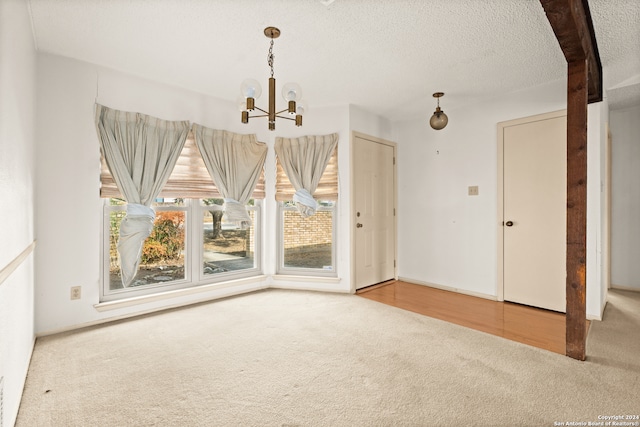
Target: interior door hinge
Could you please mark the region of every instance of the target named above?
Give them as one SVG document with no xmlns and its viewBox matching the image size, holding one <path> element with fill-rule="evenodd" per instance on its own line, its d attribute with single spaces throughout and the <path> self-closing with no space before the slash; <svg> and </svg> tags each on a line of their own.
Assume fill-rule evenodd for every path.
<svg viewBox="0 0 640 427">
<path fill-rule="evenodd" d="M 396 260 L 394 260 L 394 269 L 396 266 Z"/>
<path fill-rule="evenodd" d="M 397 164 L 396 163 L 396 159 L 397 158 L 393 157 L 393 165 Z"/>
</svg>

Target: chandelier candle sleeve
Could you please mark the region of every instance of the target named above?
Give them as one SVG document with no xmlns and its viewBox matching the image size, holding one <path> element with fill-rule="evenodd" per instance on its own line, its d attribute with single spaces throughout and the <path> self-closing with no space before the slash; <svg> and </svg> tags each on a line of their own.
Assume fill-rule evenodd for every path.
<svg viewBox="0 0 640 427">
<path fill-rule="evenodd" d="M 275 128 L 276 113 L 275 94 L 275 88 L 276 82 L 274 77 L 270 77 L 269 80 L 269 130 L 274 130 Z"/>
</svg>

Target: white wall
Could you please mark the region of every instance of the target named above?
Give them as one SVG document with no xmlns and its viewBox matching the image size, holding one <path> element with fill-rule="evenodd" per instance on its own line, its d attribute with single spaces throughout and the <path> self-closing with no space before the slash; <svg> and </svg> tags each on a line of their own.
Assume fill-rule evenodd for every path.
<svg viewBox="0 0 640 427">
<path fill-rule="evenodd" d="M 25 258 L 19 257 L 34 242 L 34 181 L 35 167 L 33 158 L 35 117 L 35 79 L 36 57 L 26 2 L 17 0 L 0 0 L 0 211 L 0 279 L 0 313 L 0 377 L 4 377 L 4 404 L 0 424 L 10 426 L 15 422 L 34 341 L 33 310 L 33 252 Z"/>
<path fill-rule="evenodd" d="M 441 131 L 433 131 L 428 124 L 429 112 L 419 119 L 393 123 L 398 144 L 399 218 L 399 276 L 406 280 L 449 288 L 465 293 L 493 298 L 497 298 L 497 123 L 523 117 L 566 109 L 566 81 L 562 80 L 489 99 L 482 104 L 457 108 L 453 105 L 442 104 L 449 117 L 449 125 Z M 587 304 L 589 317 L 600 318 L 600 297 L 599 276 L 588 277 Z M 479 185 L 479 196 L 467 196 L 468 186 Z M 599 211 L 589 218 L 589 226 L 600 223 Z M 599 159 L 599 150 L 589 152 L 590 159 Z M 599 261 L 591 256 L 587 263 L 595 265 Z M 598 195 L 599 185 L 589 187 L 590 195 L 594 189 Z M 592 243 L 591 239 L 587 244 L 591 254 Z"/>
<path fill-rule="evenodd" d="M 640 156 L 640 105 L 621 110 L 611 110 L 610 115 L 610 129 L 612 140 L 612 179 L 611 244 L 611 286 L 640 290 Z"/>
<path fill-rule="evenodd" d="M 588 126 L 587 166 L 588 170 L 587 185 L 587 258 L 586 309 L 588 317 L 592 319 L 601 320 L 607 297 L 607 283 L 604 268 L 604 251 L 605 231 L 604 222 L 606 218 L 606 198 L 605 194 L 606 178 L 606 153 L 608 110 L 608 103 L 606 98 L 601 102 L 588 105 Z"/>
<path fill-rule="evenodd" d="M 349 261 L 348 243 L 338 240 L 338 280 L 294 282 L 285 278 L 269 277 L 253 283 L 98 313 L 94 306 L 99 300 L 100 244 L 102 205 L 99 196 L 99 147 L 94 124 L 94 101 L 117 109 L 140 112 L 169 120 L 188 120 L 207 126 L 242 133 L 256 133 L 259 140 L 268 144 L 269 149 L 265 171 L 267 190 L 263 219 L 265 233 L 263 263 L 265 275 L 272 275 L 275 271 L 275 238 L 276 204 L 274 199 L 275 173 L 274 136 L 292 137 L 301 135 L 339 133 L 339 164 L 341 176 L 348 176 L 349 154 L 349 107 L 313 109 L 304 117 L 304 127 L 297 128 L 287 121 L 277 121 L 275 132 L 267 131 L 267 121 L 258 119 L 246 125 L 240 124 L 240 114 L 235 104 L 204 95 L 169 86 L 93 65 L 49 54 L 38 54 L 38 149 L 36 159 L 38 170 L 38 213 L 36 220 L 38 239 L 36 274 L 36 333 L 45 333 L 182 304 L 270 286 L 307 288 L 349 292 Z M 343 223 L 347 215 L 348 187 L 341 180 L 338 231 L 349 230 Z M 82 299 L 70 301 L 70 286 L 82 286 Z"/>
<path fill-rule="evenodd" d="M 349 105 L 349 126 L 350 130 L 362 133 L 371 136 L 393 142 L 394 136 L 395 138 L 394 129 L 391 122 L 387 119 L 368 112 L 354 105 Z"/>
<path fill-rule="evenodd" d="M 276 133 L 266 130 L 266 122 L 258 120 L 247 125 L 241 124 L 234 104 L 211 97 L 54 55 L 40 54 L 38 58 L 38 122 L 37 141 L 38 191 L 36 289 L 36 332 L 45 333 L 195 301 L 268 286 L 350 292 L 350 132 L 354 130 L 397 142 L 399 191 L 398 203 L 399 275 L 409 280 L 434 284 L 486 296 L 496 296 L 497 123 L 503 121 L 565 108 L 565 81 L 560 81 L 486 100 L 482 105 L 461 107 L 443 105 L 450 117 L 450 125 L 439 133 L 429 128 L 428 117 L 392 123 L 353 106 L 311 109 L 301 129 L 278 121 Z M 93 105 L 96 100 L 113 108 L 140 112 L 171 120 L 185 120 L 242 133 L 254 133 L 270 147 L 266 166 L 267 194 L 264 213 L 265 233 L 263 263 L 266 279 L 237 288 L 218 290 L 99 313 L 93 306 L 98 302 L 100 261 L 101 201 L 98 196 L 99 180 L 99 151 L 93 116 Z M 276 205 L 272 195 L 275 178 L 273 145 L 275 136 L 294 136 L 339 132 L 340 199 L 338 203 L 338 280 L 301 281 L 275 275 L 275 233 Z M 593 292 L 588 284 L 588 311 L 592 317 L 599 317 L 599 289 Z M 82 285 L 82 300 L 69 300 L 69 287 Z M 468 185 L 479 185 L 480 196 L 467 197 Z"/>
</svg>

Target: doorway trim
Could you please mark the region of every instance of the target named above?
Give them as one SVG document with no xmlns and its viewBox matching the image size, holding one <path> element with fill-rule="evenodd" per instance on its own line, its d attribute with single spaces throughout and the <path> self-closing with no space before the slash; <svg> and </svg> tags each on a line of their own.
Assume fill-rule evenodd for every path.
<svg viewBox="0 0 640 427">
<path fill-rule="evenodd" d="M 612 137 L 608 120 L 605 124 L 606 139 L 605 152 L 605 166 L 604 175 L 605 183 L 603 188 L 605 193 L 604 199 L 603 220 L 604 228 L 603 233 L 602 256 L 602 260 L 603 278 L 605 282 L 602 286 L 607 291 L 612 288 L 611 281 L 611 235 L 612 201 L 611 197 L 612 191 Z M 607 298 L 605 296 L 605 303 L 601 306 L 600 319 L 603 318 Z"/>
<path fill-rule="evenodd" d="M 394 159 L 393 170 L 393 189 L 394 193 L 393 202 L 393 208 L 395 213 L 393 218 L 394 272 L 394 279 L 398 280 L 398 267 L 397 258 L 398 250 L 397 237 L 398 239 L 397 226 L 398 217 L 397 204 L 398 195 L 397 186 L 397 143 L 352 130 L 350 137 L 350 200 L 349 219 L 347 223 L 349 228 L 350 242 L 350 294 L 356 294 L 356 282 L 355 225 L 356 211 L 355 207 L 356 203 L 355 192 L 355 169 L 354 142 L 357 137 L 373 142 L 389 146 L 393 148 L 393 155 Z"/>
<path fill-rule="evenodd" d="M 497 187 L 497 251 L 497 276 L 496 293 L 498 301 L 504 301 L 504 129 L 508 127 L 566 116 L 567 112 L 566 109 L 521 118 L 497 123 Z"/>
</svg>

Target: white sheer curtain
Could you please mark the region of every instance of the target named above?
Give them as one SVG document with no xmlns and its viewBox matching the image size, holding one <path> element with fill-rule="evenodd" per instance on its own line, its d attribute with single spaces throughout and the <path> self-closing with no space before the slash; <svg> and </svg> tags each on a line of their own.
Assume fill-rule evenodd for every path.
<svg viewBox="0 0 640 427">
<path fill-rule="evenodd" d="M 163 188 L 172 171 L 186 140 L 190 126 L 189 121 L 166 121 L 139 113 L 120 111 L 96 104 L 95 114 L 96 126 L 103 155 L 111 173 L 120 191 L 127 202 L 127 213 L 121 223 L 118 245 L 122 283 L 124 287 L 129 286 L 137 273 L 143 244 L 153 229 L 155 213 L 150 205 Z"/>
<path fill-rule="evenodd" d="M 317 203 L 313 197 L 315 191 L 326 167 L 337 145 L 338 139 L 338 133 L 320 136 L 305 136 L 297 138 L 288 138 L 276 137 L 275 152 L 289 180 L 296 190 L 293 199 L 300 214 L 304 217 L 313 216 L 317 209 Z"/>
<path fill-rule="evenodd" d="M 192 128 L 198 148 L 206 166 L 216 186 L 224 198 L 224 205 L 225 215 L 229 221 L 236 222 L 251 221 L 246 208 L 246 204 L 251 198 L 264 166 L 267 153 L 267 145 L 257 141 L 255 134 L 244 135 L 222 130 L 217 130 L 194 124 Z"/>
</svg>

